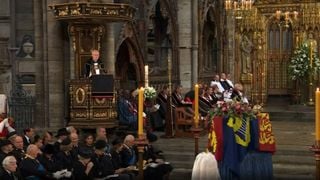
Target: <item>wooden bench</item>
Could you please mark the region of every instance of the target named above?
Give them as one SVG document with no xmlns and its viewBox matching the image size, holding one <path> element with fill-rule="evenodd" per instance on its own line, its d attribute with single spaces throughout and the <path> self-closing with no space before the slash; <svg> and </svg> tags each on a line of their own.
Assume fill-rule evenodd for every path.
<svg viewBox="0 0 320 180">
<path fill-rule="evenodd" d="M 194 116 L 192 113 L 188 112 L 187 112 L 185 107 L 176 107 L 175 110 L 175 136 L 180 137 L 193 137 L 193 135 L 190 129 L 193 126 L 194 122 Z"/>
</svg>

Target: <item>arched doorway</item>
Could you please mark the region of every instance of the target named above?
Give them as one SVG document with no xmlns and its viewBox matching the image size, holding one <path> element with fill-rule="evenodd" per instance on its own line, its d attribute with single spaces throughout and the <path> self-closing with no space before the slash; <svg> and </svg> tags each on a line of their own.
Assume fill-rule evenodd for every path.
<svg viewBox="0 0 320 180">
<path fill-rule="evenodd" d="M 148 30 L 147 39 L 147 58 L 146 64 L 148 64 L 150 69 L 150 74 L 153 80 L 165 80 L 167 79 L 163 79 L 168 73 L 168 55 L 172 48 L 171 31 L 170 23 L 170 19 L 168 15 L 168 11 L 165 7 L 164 1 L 157 1 L 151 9 L 151 12 L 149 18 Z"/>
<path fill-rule="evenodd" d="M 120 82 L 118 82 L 120 87 L 118 88 L 127 89 L 132 89 L 137 88 L 137 87 L 139 83 L 139 78 L 137 69 L 139 69 L 137 65 L 135 56 L 130 45 L 127 41 L 124 41 L 120 46 L 116 57 L 115 68 L 115 73 L 116 79 Z"/>
<path fill-rule="evenodd" d="M 210 9 L 207 14 L 204 26 L 202 39 L 203 45 L 202 52 L 205 56 L 203 57 L 203 61 L 199 64 L 200 68 L 200 72 L 203 73 L 207 74 L 209 72 L 217 72 L 218 68 L 217 69 L 218 63 L 218 57 L 217 50 L 218 52 L 217 46 L 218 48 L 217 37 L 217 30 L 216 23 L 214 18 L 213 9 Z M 209 75 L 212 77 L 212 74 Z"/>
<path fill-rule="evenodd" d="M 210 82 L 210 81 L 215 73 L 220 73 L 218 72 L 222 69 L 218 67 L 222 64 L 219 61 L 219 44 L 222 38 L 218 36 L 218 35 L 220 31 L 218 27 L 217 28 L 217 24 L 219 24 L 219 16 L 217 12 L 215 10 L 214 6 L 211 6 L 205 10 L 204 13 L 203 19 L 201 23 L 199 49 L 199 60 L 198 64 L 199 64 L 198 70 L 199 74 L 199 81 L 204 82 Z"/>
<path fill-rule="evenodd" d="M 289 94 L 288 66 L 288 62 L 292 54 L 293 36 L 292 26 L 289 20 L 284 22 L 273 17 L 270 21 L 268 28 L 268 44 L 267 81 L 267 89 L 268 95 L 285 95 Z"/>
</svg>

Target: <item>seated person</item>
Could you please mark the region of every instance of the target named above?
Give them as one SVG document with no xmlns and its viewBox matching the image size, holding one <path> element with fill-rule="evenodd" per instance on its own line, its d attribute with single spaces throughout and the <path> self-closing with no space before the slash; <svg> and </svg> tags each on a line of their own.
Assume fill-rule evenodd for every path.
<svg viewBox="0 0 320 180">
<path fill-rule="evenodd" d="M 233 82 L 231 80 L 231 74 L 229 74 L 231 73 L 227 74 L 226 80 L 231 87 L 233 88 L 234 86 Z"/>
<path fill-rule="evenodd" d="M 182 86 L 180 85 L 176 85 L 173 92 L 172 93 L 172 104 L 174 107 L 178 107 L 183 105 L 184 99 L 183 101 L 182 90 Z"/>
<path fill-rule="evenodd" d="M 200 112 L 203 117 L 206 117 L 211 108 L 213 108 L 216 103 L 219 100 L 214 96 L 212 96 L 213 94 L 212 88 L 210 87 L 204 87 L 206 88 L 202 89 L 202 94 L 200 96 L 199 100 L 199 104 Z"/>
<path fill-rule="evenodd" d="M 126 136 L 124 140 L 123 146 L 120 152 L 121 162 L 121 166 L 122 168 L 126 168 L 129 166 L 135 166 L 138 160 L 137 155 L 137 151 L 135 145 L 135 140 L 134 136 L 129 134 L 129 135 Z"/>
<path fill-rule="evenodd" d="M 213 99 L 217 99 L 217 101 L 223 100 L 224 94 L 220 92 L 220 91 L 217 85 L 216 84 L 212 86 L 211 86 L 213 91 L 211 95 Z"/>
<path fill-rule="evenodd" d="M 80 180 L 84 180 L 93 179 L 92 174 L 93 174 L 94 164 L 95 163 L 91 162 L 91 158 L 93 155 L 91 150 L 85 147 L 83 147 L 79 149 L 78 160 L 73 163 L 73 179 Z"/>
<path fill-rule="evenodd" d="M 68 178 L 72 177 L 71 176 L 71 171 L 67 171 L 63 170 L 64 171 L 58 171 L 54 173 L 47 171 L 44 167 L 36 158 L 38 156 L 39 152 L 39 148 L 35 145 L 32 144 L 27 147 L 27 151 L 26 156 L 21 162 L 20 165 L 21 175 L 26 179 L 49 179 L 47 180 L 54 179 L 59 179 L 63 177 Z"/>
<path fill-rule="evenodd" d="M 124 90 L 123 93 L 122 97 L 119 98 L 118 111 L 119 121 L 120 125 L 125 125 L 129 127 L 129 129 L 135 130 L 136 128 L 137 130 L 137 109 L 136 104 L 134 101 L 133 97 L 131 97 L 130 93 L 128 90 Z"/>
<path fill-rule="evenodd" d="M 221 73 L 221 77 L 220 82 L 225 91 L 227 91 L 233 88 L 234 87 L 230 84 L 229 83 L 229 82 L 226 77 L 226 74 L 225 73 Z"/>
<path fill-rule="evenodd" d="M 91 77 L 92 75 L 96 75 L 103 74 L 104 72 L 104 65 L 100 59 L 100 55 L 99 51 L 94 49 L 94 50 L 91 51 L 91 59 L 90 59 L 85 63 L 84 74 L 85 77 Z"/>
<path fill-rule="evenodd" d="M 159 114 L 162 119 L 165 119 L 166 118 L 167 106 L 167 99 L 169 91 L 169 90 L 168 86 L 164 86 L 162 90 L 158 95 L 156 99 L 156 103 L 160 105 L 159 108 Z"/>
<path fill-rule="evenodd" d="M 165 162 L 165 161 L 162 155 L 160 154 L 163 152 L 158 150 L 151 144 L 157 140 L 157 136 L 149 133 L 149 135 L 147 132 L 147 141 L 148 143 L 144 148 L 143 160 L 144 159 L 146 163 L 146 168 L 144 171 L 144 179 L 162 180 L 169 176 L 169 174 L 172 170 L 173 168 L 169 162 Z"/>
<path fill-rule="evenodd" d="M 234 88 L 231 95 L 231 99 L 241 102 L 245 103 L 249 103 L 247 99 L 244 95 L 243 91 L 243 87 L 242 84 L 238 83 L 237 82 L 234 86 Z"/>
<path fill-rule="evenodd" d="M 23 179 L 19 172 L 19 170 L 17 168 L 17 162 L 14 156 L 6 156 L 2 162 L 1 160 L 0 174 L 0 179 L 7 180 L 21 180 Z"/>
<path fill-rule="evenodd" d="M 176 85 L 173 93 L 172 94 L 172 105 L 175 109 L 175 107 L 180 107 L 186 105 L 191 105 L 186 107 L 185 106 L 185 110 L 189 113 L 193 114 L 194 112 L 194 110 L 192 108 L 192 102 L 185 102 L 183 97 L 182 94 L 182 86 L 180 85 Z"/>
<path fill-rule="evenodd" d="M 109 153 L 105 153 L 105 149 L 107 146 L 107 142 L 103 140 L 98 140 L 97 142 L 96 140 L 94 154 L 91 159 L 92 163 L 94 164 L 94 168 L 92 170 L 92 175 L 94 178 L 111 179 L 117 179 L 122 180 L 131 179 L 130 175 L 126 174 L 120 174 L 116 173 L 116 170 L 113 164 L 111 155 Z"/>
<path fill-rule="evenodd" d="M 151 124 L 153 129 L 160 130 L 164 128 L 164 123 L 163 123 L 166 118 L 167 112 L 167 99 L 169 91 L 169 90 L 168 86 L 164 86 L 161 91 L 157 96 L 156 100 L 156 104 L 160 107 L 159 108 L 156 112 L 152 113 L 151 114 Z"/>
<path fill-rule="evenodd" d="M 210 86 L 213 87 L 215 85 L 218 87 L 219 93 L 223 93 L 225 90 L 222 85 L 220 81 L 220 78 L 218 74 L 217 73 L 214 77 L 213 81 L 211 81 Z"/>
</svg>

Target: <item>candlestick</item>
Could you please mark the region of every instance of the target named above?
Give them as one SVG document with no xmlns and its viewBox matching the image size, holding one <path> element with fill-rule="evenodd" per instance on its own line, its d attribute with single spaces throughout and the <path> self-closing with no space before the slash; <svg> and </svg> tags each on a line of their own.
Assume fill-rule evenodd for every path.
<svg viewBox="0 0 320 180">
<path fill-rule="evenodd" d="M 316 123 L 315 127 L 316 125 L 315 132 L 315 137 L 316 141 L 320 141 L 320 93 L 319 88 L 317 88 L 315 94 L 315 99 L 316 103 L 315 108 L 315 125 Z"/>
<path fill-rule="evenodd" d="M 146 65 L 144 66 L 145 70 L 145 87 L 148 87 L 149 82 L 148 81 L 148 65 Z"/>
<path fill-rule="evenodd" d="M 144 94 L 144 90 L 142 86 L 139 90 L 138 97 L 138 135 L 142 135 L 143 133 L 143 106 Z"/>
<path fill-rule="evenodd" d="M 310 45 L 310 63 L 311 69 L 313 66 L 313 56 L 312 58 L 313 54 L 313 43 L 311 40 Z M 312 68 L 311 71 L 312 73 Z"/>
<path fill-rule="evenodd" d="M 195 86 L 195 99 L 194 104 L 195 102 L 194 106 L 195 110 L 194 109 L 195 115 L 194 119 L 195 121 L 195 127 L 198 128 L 199 122 L 199 87 L 197 83 Z"/>
</svg>

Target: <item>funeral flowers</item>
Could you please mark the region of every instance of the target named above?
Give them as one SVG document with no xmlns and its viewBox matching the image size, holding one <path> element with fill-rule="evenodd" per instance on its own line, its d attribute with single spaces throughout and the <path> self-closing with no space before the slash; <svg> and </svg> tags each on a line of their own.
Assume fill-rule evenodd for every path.
<svg viewBox="0 0 320 180">
<path fill-rule="evenodd" d="M 288 70 L 289 76 L 291 80 L 301 80 L 306 77 L 309 73 L 314 74 L 320 70 L 320 63 L 319 58 L 315 52 L 314 49 L 312 53 L 311 53 L 310 49 L 310 45 L 307 43 L 303 43 L 300 47 L 295 50 L 293 56 L 289 62 Z M 312 55 L 312 59 L 310 58 Z"/>
<path fill-rule="evenodd" d="M 145 87 L 144 92 L 144 97 L 150 99 L 151 99 L 155 98 L 157 94 L 156 90 L 152 87 Z"/>
<path fill-rule="evenodd" d="M 226 102 L 222 101 L 219 101 L 210 113 L 211 117 L 220 116 L 237 116 L 239 117 L 243 115 L 251 116 L 255 116 L 255 114 L 261 112 L 257 110 L 257 107 L 253 110 L 251 106 L 247 103 L 243 103 L 236 101 L 230 101 Z M 261 110 L 261 109 L 262 108 L 258 109 Z"/>
</svg>

